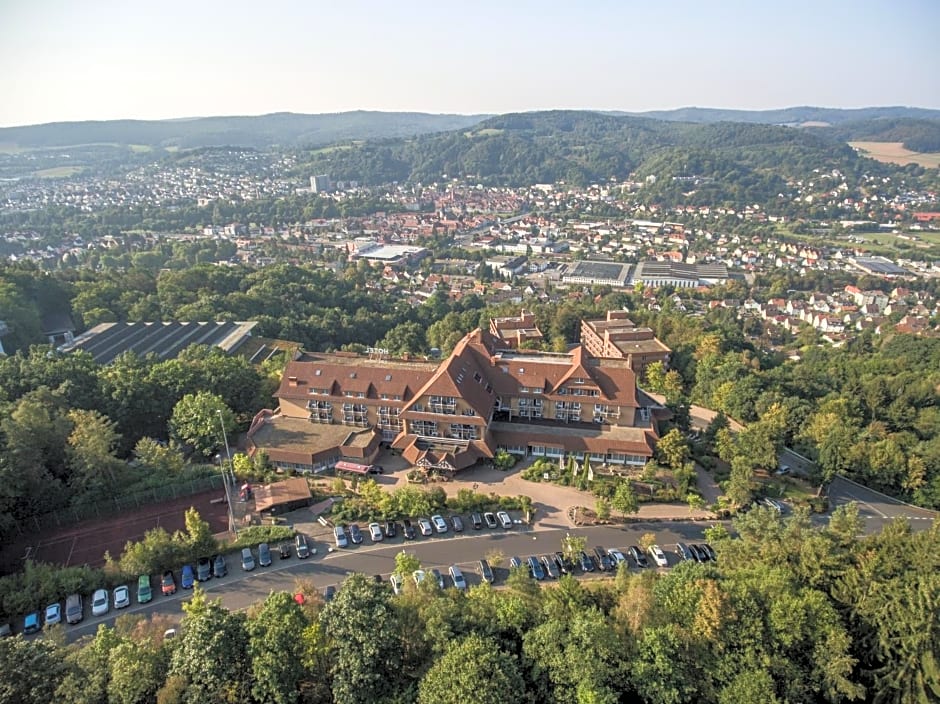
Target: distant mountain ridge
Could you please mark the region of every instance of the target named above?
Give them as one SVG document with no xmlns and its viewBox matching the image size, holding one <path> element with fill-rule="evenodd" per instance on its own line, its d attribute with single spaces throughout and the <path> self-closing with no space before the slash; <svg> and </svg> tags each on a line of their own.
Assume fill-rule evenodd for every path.
<svg viewBox="0 0 940 704">
<path fill-rule="evenodd" d="M 316 147 L 344 141 L 409 137 L 467 129 L 495 116 L 487 114 L 470 115 L 367 111 L 359 111 L 325 114 L 275 113 L 257 116 L 224 116 L 154 120 L 120 120 L 48 123 L 39 125 L 0 128 L 0 145 L 27 150 L 94 144 L 141 145 L 156 148 L 191 148 L 221 146 L 258 148 L 279 147 Z M 874 107 L 844 109 L 804 106 L 760 111 L 688 107 L 672 110 L 639 112 L 583 110 L 573 112 L 648 119 L 651 123 L 657 121 L 708 124 L 722 122 L 795 125 L 814 122 L 840 126 L 875 120 L 940 120 L 940 110 L 910 107 Z M 878 128 L 865 126 L 861 131 L 871 133 Z"/>
<path fill-rule="evenodd" d="M 274 113 L 260 116 L 228 116 L 157 120 L 118 120 L 50 123 L 28 126 L 0 128 L 0 145 L 11 145 L 21 149 L 39 149 L 91 144 L 142 145 L 157 148 L 192 148 L 212 146 L 248 147 L 253 148 L 322 146 L 340 141 L 405 137 L 467 128 L 490 116 L 484 115 L 432 114 L 412 112 L 351 111 L 329 114 Z"/>
<path fill-rule="evenodd" d="M 746 110 L 688 107 L 669 110 L 638 112 L 626 112 L 612 111 L 608 114 L 626 115 L 670 121 L 702 123 L 727 122 L 740 122 L 770 124 L 797 125 L 809 122 L 826 123 L 832 125 L 869 120 L 906 118 L 913 119 L 940 119 L 940 110 L 923 108 L 899 106 L 868 107 L 852 109 L 800 106 L 787 108 L 766 110 Z"/>
</svg>

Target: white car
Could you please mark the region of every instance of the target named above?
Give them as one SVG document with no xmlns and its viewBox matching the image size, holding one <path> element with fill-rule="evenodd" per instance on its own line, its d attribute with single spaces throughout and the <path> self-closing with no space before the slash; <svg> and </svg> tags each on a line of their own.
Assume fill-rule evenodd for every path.
<svg viewBox="0 0 940 704">
<path fill-rule="evenodd" d="M 130 603 L 129 587 L 125 585 L 122 585 L 115 588 L 113 592 L 113 604 L 115 609 L 122 609 L 128 607 Z"/>
<path fill-rule="evenodd" d="M 413 578 L 416 586 L 420 586 L 420 584 L 425 580 L 426 574 L 424 570 L 418 569 L 413 572 Z"/>
<path fill-rule="evenodd" d="M 92 616 L 102 616 L 109 612 L 109 595 L 107 590 L 103 589 L 98 589 L 93 593 L 92 606 Z"/>
<path fill-rule="evenodd" d="M 423 536 L 431 536 L 433 533 L 431 522 L 425 518 L 419 518 L 418 521 L 420 531 Z"/>
<path fill-rule="evenodd" d="M 374 542 L 378 542 L 383 540 L 383 533 L 381 525 L 377 521 L 369 524 L 370 539 Z"/>
<path fill-rule="evenodd" d="M 397 595 L 402 593 L 403 581 L 401 577 L 397 574 L 392 574 L 389 579 L 393 589 L 393 592 Z"/>
<path fill-rule="evenodd" d="M 56 602 L 56 603 L 48 605 L 45 610 L 44 622 L 46 626 L 48 626 L 60 623 L 62 619 L 62 609 L 60 603 Z"/>
<path fill-rule="evenodd" d="M 454 565 L 449 568 L 449 572 L 455 588 L 462 590 L 467 590 L 467 584 L 462 572 L 458 566 Z"/>
<path fill-rule="evenodd" d="M 334 527 L 334 537 L 335 543 L 337 548 L 346 548 L 348 544 L 346 533 L 344 528 L 341 524 Z"/>
<path fill-rule="evenodd" d="M 626 562 L 626 557 L 620 550 L 616 549 L 609 549 L 608 554 L 616 565 Z"/>
<path fill-rule="evenodd" d="M 649 549 L 650 554 L 657 566 L 662 567 L 668 567 L 668 562 L 665 554 L 658 545 L 651 545 Z"/>
<path fill-rule="evenodd" d="M 498 511 L 496 516 L 500 523 L 503 529 L 508 529 L 512 527 L 513 523 L 511 518 L 506 511 Z"/>
<path fill-rule="evenodd" d="M 437 533 L 446 533 L 448 530 L 447 522 L 445 520 L 441 515 L 432 515 L 431 520 Z"/>
</svg>

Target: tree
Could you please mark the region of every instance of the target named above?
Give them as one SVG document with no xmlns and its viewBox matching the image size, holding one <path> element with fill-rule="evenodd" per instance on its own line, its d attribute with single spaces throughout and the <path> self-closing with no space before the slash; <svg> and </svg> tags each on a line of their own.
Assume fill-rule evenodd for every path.
<svg viewBox="0 0 940 704">
<path fill-rule="evenodd" d="M 403 549 L 395 555 L 395 568 L 394 573 L 407 580 L 416 570 L 420 569 L 421 564 L 417 556 L 412 553 L 408 553 Z"/>
<path fill-rule="evenodd" d="M 486 704 L 521 703 L 526 701 L 525 686 L 515 656 L 501 651 L 496 641 L 472 634 L 451 645 L 443 656 L 437 659 L 422 679 L 418 691 L 418 704 L 460 704 L 471 701 Z"/>
<path fill-rule="evenodd" d="M 673 428 L 657 441 L 657 452 L 661 460 L 674 471 L 684 465 L 690 458 L 690 452 L 688 443 L 677 428 Z"/>
<path fill-rule="evenodd" d="M 222 432 L 223 426 L 227 436 L 235 430 L 235 417 L 220 396 L 203 391 L 193 394 L 186 394 L 175 406 L 169 423 L 172 434 L 179 441 L 193 447 L 195 451 L 206 457 L 211 456 L 217 448 L 223 444 Z"/>
<path fill-rule="evenodd" d="M 611 514 L 611 504 L 608 499 L 601 497 L 595 501 L 595 512 L 598 520 L 605 521 L 609 519 Z"/>
<path fill-rule="evenodd" d="M 617 486 L 611 502 L 612 507 L 624 516 L 628 514 L 633 514 L 639 512 L 639 504 L 638 499 L 629 480 L 622 480 Z"/>
<path fill-rule="evenodd" d="M 69 668 L 56 646 L 48 640 L 31 639 L 27 640 L 20 637 L 0 638 L 0 701 L 27 704 L 45 704 L 56 701 L 55 693 L 57 685 Z"/>
<path fill-rule="evenodd" d="M 178 474 L 182 471 L 186 464 L 185 459 L 178 449 L 149 437 L 142 437 L 134 447 L 134 454 L 138 462 L 156 475 L 163 476 Z"/>
<path fill-rule="evenodd" d="M 74 473 L 72 483 L 86 490 L 105 488 L 109 479 L 111 484 L 115 483 L 117 470 L 122 464 L 114 454 L 120 440 L 115 423 L 97 411 L 74 409 L 68 412 L 67 417 L 73 427 L 68 439 L 67 455 L 70 467 Z"/>
<path fill-rule="evenodd" d="M 155 700 L 157 692 L 165 680 L 168 661 L 166 650 L 158 646 L 150 639 L 123 638 L 109 652 L 109 669 L 108 700 L 114 704 L 142 704 Z"/>
<path fill-rule="evenodd" d="M 253 613 L 248 623 L 248 655 L 251 661 L 252 681 L 251 692 L 256 701 L 267 704 L 290 704 L 297 701 L 299 694 L 299 684 L 304 674 L 302 659 L 304 652 L 304 642 L 297 637 L 308 625 L 301 608 L 288 592 L 276 592 L 268 596 L 259 610 Z"/>
<path fill-rule="evenodd" d="M 585 536 L 577 536 L 568 534 L 561 540 L 561 550 L 565 558 L 572 563 L 576 563 L 580 556 L 580 553 L 586 549 L 587 539 Z"/>
<path fill-rule="evenodd" d="M 186 530 L 184 539 L 193 554 L 204 555 L 210 555 L 217 550 L 218 544 L 212 533 L 209 523 L 203 519 L 195 508 L 191 507 L 186 510 L 184 518 Z"/>
<path fill-rule="evenodd" d="M 185 701 L 190 702 L 217 701 L 246 701 L 248 697 L 248 679 L 247 636 L 244 615 L 240 613 L 231 613 L 223 607 L 220 600 L 209 601 L 203 591 L 196 584 L 190 602 L 183 602 L 184 615 L 181 625 L 181 634 L 178 638 L 172 654 L 169 674 L 183 677 L 187 682 Z"/>
<path fill-rule="evenodd" d="M 333 697 L 335 704 L 356 704 L 390 699 L 394 693 L 401 671 L 402 650 L 398 638 L 398 619 L 390 600 L 390 591 L 362 575 L 354 574 L 345 581 L 335 597 L 321 612 L 320 621 L 331 644 L 332 655 Z"/>
</svg>

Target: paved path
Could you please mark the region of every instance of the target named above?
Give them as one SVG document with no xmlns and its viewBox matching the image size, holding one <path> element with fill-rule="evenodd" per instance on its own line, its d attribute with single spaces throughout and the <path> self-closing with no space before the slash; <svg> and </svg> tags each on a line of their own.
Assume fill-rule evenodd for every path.
<svg viewBox="0 0 940 704">
<path fill-rule="evenodd" d="M 860 514 L 865 520 L 865 533 L 878 532 L 897 517 L 908 519 L 913 530 L 927 530 L 940 515 L 936 512 L 907 504 L 899 500 L 863 486 L 840 476 L 836 476 L 830 484 L 828 492 L 831 508 L 851 502 L 857 502 Z"/>
</svg>

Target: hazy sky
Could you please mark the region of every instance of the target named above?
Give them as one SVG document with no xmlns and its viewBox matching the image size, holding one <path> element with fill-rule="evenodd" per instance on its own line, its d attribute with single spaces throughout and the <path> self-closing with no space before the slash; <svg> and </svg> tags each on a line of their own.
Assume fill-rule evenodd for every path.
<svg viewBox="0 0 940 704">
<path fill-rule="evenodd" d="M 0 126 L 81 119 L 150 118 L 264 113 L 280 111 L 315 113 L 362 109 L 448 113 L 494 113 L 555 108 L 642 110 L 695 106 L 757 109 L 801 105 L 840 107 L 901 104 L 940 109 L 940 0 L 586 0 L 500 1 L 321 0 L 187 0 L 0 0 Z"/>
</svg>

